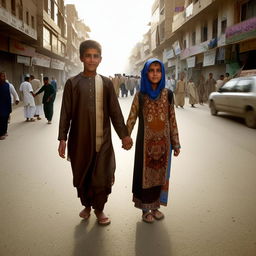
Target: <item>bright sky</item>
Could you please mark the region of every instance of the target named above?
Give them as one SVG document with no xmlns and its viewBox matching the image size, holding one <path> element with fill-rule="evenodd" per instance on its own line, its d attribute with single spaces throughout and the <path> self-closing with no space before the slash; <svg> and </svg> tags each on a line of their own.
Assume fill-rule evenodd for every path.
<svg viewBox="0 0 256 256">
<path fill-rule="evenodd" d="M 151 21 L 151 8 L 154 0 L 65 0 L 65 4 L 75 4 L 77 9 L 79 18 L 83 19 L 84 21 L 91 29 L 90 38 L 98 41 L 101 43 L 103 50 L 102 54 L 103 58 L 98 70 L 99 73 L 108 76 L 117 73 L 123 73 L 132 49 L 136 43 L 141 41 L 144 35 L 150 27 L 146 25 Z"/>
</svg>

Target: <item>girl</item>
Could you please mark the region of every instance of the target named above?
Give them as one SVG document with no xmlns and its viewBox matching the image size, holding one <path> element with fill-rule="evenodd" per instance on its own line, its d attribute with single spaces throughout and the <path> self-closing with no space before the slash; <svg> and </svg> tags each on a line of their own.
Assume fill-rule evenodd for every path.
<svg viewBox="0 0 256 256">
<path fill-rule="evenodd" d="M 136 144 L 133 180 L 133 201 L 136 207 L 142 210 L 142 217 L 143 221 L 150 223 L 163 218 L 164 214 L 158 210 L 161 205 L 167 205 L 168 188 L 170 171 L 171 150 L 174 149 L 174 156 L 178 156 L 180 151 L 180 146 L 173 101 L 173 95 L 171 91 L 165 88 L 165 72 L 163 63 L 157 59 L 150 59 L 145 64 L 141 74 L 141 89 L 135 95 L 127 122 L 128 133 L 131 134 L 137 118 L 139 118 L 139 123 Z"/>
</svg>

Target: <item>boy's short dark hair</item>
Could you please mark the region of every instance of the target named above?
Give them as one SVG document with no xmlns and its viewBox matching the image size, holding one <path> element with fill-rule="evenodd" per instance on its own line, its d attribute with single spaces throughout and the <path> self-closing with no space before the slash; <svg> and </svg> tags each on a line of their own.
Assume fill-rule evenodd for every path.
<svg viewBox="0 0 256 256">
<path fill-rule="evenodd" d="M 92 40 L 85 40 L 87 41 L 83 41 L 80 45 L 79 52 L 80 50 L 80 58 L 83 57 L 84 52 L 88 49 L 97 49 L 95 50 L 99 51 L 99 52 L 101 56 L 102 49 L 101 45 L 96 41 Z"/>
<path fill-rule="evenodd" d="M 46 75 L 44 78 L 43 76 L 43 81 L 49 81 L 49 79 Z"/>
</svg>

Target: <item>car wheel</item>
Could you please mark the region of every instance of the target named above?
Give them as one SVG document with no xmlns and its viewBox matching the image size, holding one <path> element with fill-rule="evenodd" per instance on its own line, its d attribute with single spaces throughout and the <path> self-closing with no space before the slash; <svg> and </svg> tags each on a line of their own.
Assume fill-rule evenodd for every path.
<svg viewBox="0 0 256 256">
<path fill-rule="evenodd" d="M 211 114 L 215 116 L 215 114 L 216 116 L 218 112 L 215 106 L 215 103 L 212 101 L 210 101 L 210 108 Z"/>
<path fill-rule="evenodd" d="M 256 128 L 256 113 L 252 110 L 248 110 L 245 115 L 245 122 L 248 127 L 252 128 Z"/>
</svg>

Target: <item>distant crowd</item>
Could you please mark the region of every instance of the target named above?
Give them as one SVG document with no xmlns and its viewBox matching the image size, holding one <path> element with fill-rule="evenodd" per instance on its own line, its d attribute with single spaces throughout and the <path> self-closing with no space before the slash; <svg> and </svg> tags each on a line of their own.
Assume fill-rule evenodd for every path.
<svg viewBox="0 0 256 256">
<path fill-rule="evenodd" d="M 57 91 L 57 82 L 53 76 L 51 82 L 48 77 L 43 77 L 43 85 L 40 80 L 35 78 L 34 75 L 28 74 L 24 76 L 24 82 L 21 83 L 19 89 L 23 98 L 24 112 L 25 122 L 33 122 L 36 120 L 40 120 L 44 112 L 48 124 L 51 124 L 53 113 L 53 106 Z M 10 114 L 12 111 L 12 104 L 19 104 L 20 101 L 19 96 L 14 87 L 12 83 L 7 80 L 5 72 L 0 72 L 0 136 L 0 140 L 4 140 L 8 135 L 7 131 L 8 127 L 8 122 L 10 122 Z M 44 93 L 43 95 L 40 93 Z"/>
</svg>

